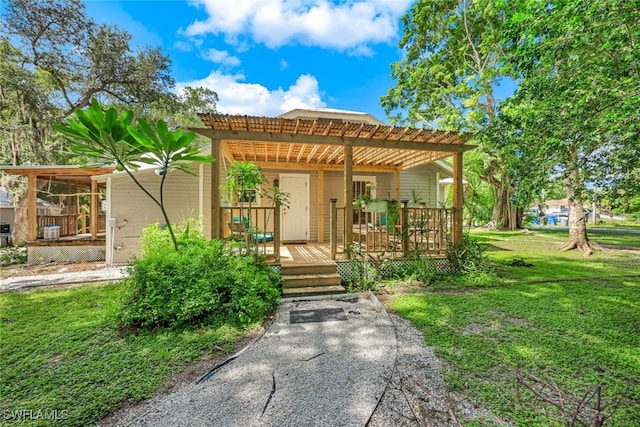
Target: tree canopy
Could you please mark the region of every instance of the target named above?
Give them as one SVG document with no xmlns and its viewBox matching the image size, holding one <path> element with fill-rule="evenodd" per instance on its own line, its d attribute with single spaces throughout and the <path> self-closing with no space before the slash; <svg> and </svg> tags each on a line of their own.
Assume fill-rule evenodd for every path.
<svg viewBox="0 0 640 427">
<path fill-rule="evenodd" d="M 406 56 L 392 65 L 392 76 L 398 81 L 382 99 L 382 104 L 396 119 L 449 129 L 477 131 L 475 142 L 480 145 L 481 154 L 473 157 L 473 172 L 493 186 L 495 197 L 493 217 L 497 224 L 510 228 L 518 225 L 517 207 L 526 203 L 550 181 L 562 179 L 572 206 L 570 239 L 566 248 L 579 246 L 590 250 L 581 205 L 600 194 L 638 194 L 640 103 L 640 3 L 636 0 L 606 0 L 595 2 L 588 0 L 418 0 L 404 18 L 404 36 L 399 44 Z M 500 102 L 494 91 L 504 79 L 511 79 L 519 85 L 515 94 Z"/>
<path fill-rule="evenodd" d="M 499 112 L 499 102 L 495 95 L 495 89 L 508 75 L 502 65 L 503 47 L 499 36 L 505 17 L 503 11 L 491 0 L 419 0 L 403 18 L 404 34 L 399 46 L 404 50 L 405 57 L 391 66 L 396 83 L 380 101 L 387 112 L 394 120 L 451 130 L 482 132 L 492 126 Z M 492 220 L 500 228 L 512 229 L 518 226 L 517 207 L 514 203 L 514 189 L 508 166 L 510 151 L 502 150 L 491 138 L 479 137 L 474 142 L 478 143 L 483 154 L 479 176 L 494 188 L 494 204 Z"/>
<path fill-rule="evenodd" d="M 566 248 L 580 247 L 590 251 L 582 211 L 582 202 L 590 202 L 594 192 L 624 186 L 632 190 L 637 187 L 635 171 L 640 164 L 640 123 L 640 25 L 640 3 L 623 0 L 604 0 L 596 2 L 584 0 L 566 0 L 547 2 L 503 2 L 508 19 L 505 26 L 506 65 L 522 76 L 519 91 L 504 105 L 503 114 L 514 124 L 518 139 L 525 150 L 536 152 L 538 164 L 546 165 L 547 174 L 553 172 L 565 182 L 572 213 L 570 235 Z"/>
</svg>

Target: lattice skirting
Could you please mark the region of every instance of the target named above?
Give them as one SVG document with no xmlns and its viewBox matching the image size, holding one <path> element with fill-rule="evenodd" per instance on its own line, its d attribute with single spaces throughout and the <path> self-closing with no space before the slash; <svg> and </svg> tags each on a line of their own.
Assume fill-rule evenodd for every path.
<svg viewBox="0 0 640 427">
<path fill-rule="evenodd" d="M 438 274 L 448 274 L 453 271 L 448 260 L 441 258 L 430 258 L 418 260 L 398 259 L 388 259 L 377 262 L 367 262 L 368 266 L 376 269 L 381 279 L 394 277 L 396 272 L 403 271 L 410 271 L 415 270 L 419 267 L 428 269 Z M 337 271 L 340 275 L 343 282 L 350 282 L 353 278 L 353 271 L 356 264 L 363 261 L 337 261 Z"/>
<path fill-rule="evenodd" d="M 97 261 L 101 261 L 105 260 L 105 249 L 104 245 L 100 246 L 32 246 L 28 247 L 28 264 L 33 265 L 51 262 L 74 262 Z"/>
</svg>

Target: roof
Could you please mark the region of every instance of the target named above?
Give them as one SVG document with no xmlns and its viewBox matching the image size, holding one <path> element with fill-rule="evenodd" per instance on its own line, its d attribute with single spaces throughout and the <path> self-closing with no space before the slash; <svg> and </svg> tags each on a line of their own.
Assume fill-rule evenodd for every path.
<svg viewBox="0 0 640 427">
<path fill-rule="evenodd" d="M 435 161 L 476 147 L 464 145 L 473 135 L 456 132 L 391 126 L 380 123 L 369 123 L 365 116 L 374 117 L 363 113 L 347 112 L 332 113 L 333 117 L 307 118 L 304 114 L 312 110 L 294 110 L 279 117 L 266 117 L 214 114 L 198 114 L 206 128 L 190 128 L 199 134 L 210 138 L 222 140 L 222 152 L 228 160 L 251 160 L 274 168 L 287 164 L 310 167 L 326 167 L 342 165 L 344 161 L 344 146 L 353 146 L 353 168 L 406 169 Z M 356 116 L 363 120 L 358 121 L 346 120 Z M 299 116 L 295 118 L 282 117 L 286 115 Z"/>
<path fill-rule="evenodd" d="M 8 174 L 26 176 L 33 175 L 41 178 L 45 178 L 60 182 L 71 183 L 79 185 L 90 185 L 92 175 L 93 176 L 110 173 L 114 171 L 116 167 L 84 168 L 74 165 L 28 166 L 19 165 L 21 166 L 0 166 L 0 170 Z"/>
<path fill-rule="evenodd" d="M 341 119 L 347 121 L 360 123 L 379 124 L 385 125 L 384 123 L 372 115 L 366 113 L 346 110 L 327 108 L 312 108 L 308 109 L 295 109 L 277 116 L 281 118 L 298 119 L 298 118 L 305 119 Z"/>
</svg>

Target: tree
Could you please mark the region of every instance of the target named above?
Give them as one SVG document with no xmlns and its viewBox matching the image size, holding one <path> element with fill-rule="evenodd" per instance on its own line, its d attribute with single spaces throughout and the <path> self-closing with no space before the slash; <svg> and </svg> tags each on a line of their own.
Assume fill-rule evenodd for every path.
<svg viewBox="0 0 640 427">
<path fill-rule="evenodd" d="M 588 255 L 593 249 L 587 235 L 583 207 L 589 188 L 605 187 L 626 181 L 629 174 L 638 167 L 640 160 L 640 123 L 640 4 L 624 0 L 566 0 L 535 2 L 523 0 L 503 3 L 509 18 L 504 28 L 507 65 L 523 77 L 518 93 L 509 101 L 505 111 L 518 126 L 519 135 L 524 143 L 536 147 L 539 161 L 548 165 L 547 173 L 555 172 L 564 179 L 570 206 L 569 239 L 562 249 L 582 249 Z"/>
<path fill-rule="evenodd" d="M 113 107 L 103 112 L 97 100 L 93 99 L 90 106 L 86 111 L 76 109 L 75 114 L 78 119 L 69 119 L 67 125 L 54 125 L 55 130 L 61 133 L 71 141 L 69 152 L 88 157 L 93 161 L 88 167 L 110 166 L 115 164 L 117 170 L 126 172 L 137 186 L 160 208 L 171 237 L 175 249 L 178 250 L 177 241 L 165 207 L 163 190 L 165 181 L 171 168 L 193 175 L 197 175 L 192 168 L 192 162 L 214 162 L 212 157 L 199 155 L 197 147 L 190 145 L 196 134 L 192 132 L 185 133 L 180 129 L 171 132 L 164 121 L 159 120 L 153 128 L 143 119 L 137 119 L 137 126 L 132 126 L 133 112 L 128 111 L 119 116 Z M 134 173 L 143 164 L 155 165 L 155 173 L 160 176 L 159 191 L 159 198 L 156 197 L 139 182 Z"/>
<path fill-rule="evenodd" d="M 434 125 L 441 129 L 464 131 L 480 131 L 492 126 L 498 114 L 498 101 L 493 91 L 507 75 L 502 68 L 501 59 L 503 53 L 500 36 L 504 15 L 493 0 L 419 0 L 403 18 L 404 34 L 399 46 L 406 52 L 406 57 L 392 65 L 392 76 L 398 81 L 380 101 L 394 121 L 407 121 L 412 124 L 420 122 L 426 126 Z M 494 200 L 492 220 L 497 226 L 507 229 L 513 229 L 519 227 L 519 217 L 514 195 L 517 189 L 513 184 L 508 167 L 510 152 L 501 150 L 494 140 L 483 135 L 475 139 L 486 158 L 480 177 L 494 188 Z M 494 134 L 491 138 L 499 138 L 500 134 Z"/>
<path fill-rule="evenodd" d="M 105 101 L 148 106 L 174 96 L 169 93 L 174 83 L 169 73 L 171 62 L 159 49 L 144 47 L 133 53 L 130 47 L 131 35 L 113 26 L 99 25 L 86 17 L 84 4 L 78 0 L 54 0 L 45 2 L 36 0 L 8 0 L 3 3 L 3 24 L 0 37 L 0 140 L 3 161 L 16 165 L 26 163 L 47 164 L 68 162 L 62 155 L 65 141 L 53 132 L 51 126 L 69 116 L 77 108 L 85 108 L 93 97 L 99 97 Z"/>
<path fill-rule="evenodd" d="M 79 0 L 53 0 L 45 2 L 37 0 L 7 0 L 5 7 L 5 32 L 12 40 L 16 39 L 24 54 L 25 66 L 35 68 L 44 74 L 56 93 L 56 100 L 62 109 L 62 116 L 66 117 L 76 109 L 87 107 L 93 97 L 105 97 L 126 103 L 139 102 L 151 102 L 163 96 L 175 84 L 170 75 L 171 61 L 157 48 L 144 47 L 133 53 L 130 46 L 131 35 L 114 26 L 97 24 L 86 16 L 84 4 Z"/>
<path fill-rule="evenodd" d="M 24 56 L 21 51 L 13 46 L 4 38 L 0 36 L 0 139 L 2 146 L 0 153 L 0 161 L 4 164 L 18 165 L 27 162 L 53 161 L 55 153 L 59 151 L 59 147 L 55 147 L 55 142 L 51 137 L 51 129 L 47 125 L 53 118 L 59 114 L 58 108 L 52 103 L 49 97 L 52 90 L 42 73 L 21 66 Z"/>
</svg>

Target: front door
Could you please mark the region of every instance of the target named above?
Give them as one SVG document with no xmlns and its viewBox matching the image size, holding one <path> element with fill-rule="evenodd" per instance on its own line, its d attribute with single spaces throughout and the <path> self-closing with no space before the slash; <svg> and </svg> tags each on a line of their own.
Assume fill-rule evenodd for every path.
<svg viewBox="0 0 640 427">
<path fill-rule="evenodd" d="M 309 175 L 303 174 L 280 174 L 279 181 L 280 189 L 284 192 L 289 193 L 289 208 L 282 208 L 281 227 L 281 237 L 283 241 L 305 241 L 309 239 Z"/>
</svg>

